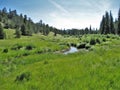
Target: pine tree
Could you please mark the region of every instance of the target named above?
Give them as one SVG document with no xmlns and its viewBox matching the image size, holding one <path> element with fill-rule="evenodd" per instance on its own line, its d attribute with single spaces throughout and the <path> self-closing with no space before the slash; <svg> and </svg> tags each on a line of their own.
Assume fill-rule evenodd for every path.
<svg viewBox="0 0 120 90">
<path fill-rule="evenodd" d="M 113 17 L 111 11 L 110 12 L 110 32 L 111 34 L 115 34 L 115 30 L 113 21 Z"/>
<path fill-rule="evenodd" d="M 89 32 L 90 30 L 90 34 L 92 34 L 92 29 L 90 24 Z"/>
<path fill-rule="evenodd" d="M 27 33 L 25 25 L 23 25 L 25 24 L 21 25 L 21 29 L 20 30 L 22 35 L 27 35 Z"/>
<path fill-rule="evenodd" d="M 103 34 L 104 34 L 105 30 L 105 17 L 103 15 L 102 20 L 100 26 L 100 33 Z"/>
<path fill-rule="evenodd" d="M 120 35 L 120 9 L 119 7 L 118 18 L 118 27 L 117 34 Z"/>
<path fill-rule="evenodd" d="M 103 34 L 109 34 L 110 33 L 109 24 L 109 14 L 106 10 L 105 19 L 105 33 Z"/>
<path fill-rule="evenodd" d="M 5 37 L 5 36 L 2 25 L 0 23 L 0 39 L 4 39 Z"/>
</svg>

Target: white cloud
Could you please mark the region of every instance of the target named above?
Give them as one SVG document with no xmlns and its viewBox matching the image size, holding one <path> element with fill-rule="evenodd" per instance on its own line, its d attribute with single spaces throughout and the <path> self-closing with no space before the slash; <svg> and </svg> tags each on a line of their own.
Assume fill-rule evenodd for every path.
<svg viewBox="0 0 120 90">
<path fill-rule="evenodd" d="M 100 1 L 96 0 L 76 0 L 79 2 L 77 2 L 66 4 L 66 6 L 63 5 L 65 4 L 61 4 L 61 5 L 56 2 L 52 0 L 49 0 L 52 4 L 53 5 L 59 10 L 57 11 L 51 11 L 51 13 L 49 13 L 49 18 L 51 18 L 51 21 L 50 19 L 49 24 L 54 26 L 60 29 L 63 28 L 82 28 L 89 27 L 91 25 L 95 28 L 99 28 L 99 25 L 102 18 L 102 16 L 105 12 L 107 9 L 107 11 L 112 10 L 115 14 L 115 11 L 111 8 L 111 4 L 110 0 L 98 0 Z M 71 1 L 65 1 L 65 3 L 66 3 Z M 65 6 L 66 8 L 66 9 L 64 8 Z"/>
<path fill-rule="evenodd" d="M 64 7 L 52 0 L 47 0 L 52 4 L 57 8 L 58 8 L 58 10 L 62 11 L 64 13 L 69 14 L 69 13 Z"/>
</svg>

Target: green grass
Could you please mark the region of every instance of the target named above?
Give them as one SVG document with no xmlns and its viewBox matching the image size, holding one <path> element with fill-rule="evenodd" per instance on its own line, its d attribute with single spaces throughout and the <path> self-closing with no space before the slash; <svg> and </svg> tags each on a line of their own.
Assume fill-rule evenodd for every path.
<svg viewBox="0 0 120 90">
<path fill-rule="evenodd" d="M 119 81 L 120 73 L 120 44 L 120 40 L 118 36 L 110 35 L 86 35 L 79 38 L 72 36 L 68 37 L 64 37 L 59 35 L 57 37 L 53 37 L 52 35 L 47 36 L 43 36 L 38 34 L 39 35 L 34 35 L 31 37 L 23 37 L 19 39 L 15 39 L 15 38 L 4 40 L 0 40 L 0 90 L 119 90 L 120 88 L 120 79 Z M 55 53 L 55 51 L 60 51 L 68 48 L 67 44 L 70 43 L 76 43 L 74 44 L 84 43 L 89 44 L 91 39 L 99 39 L 101 43 L 96 43 L 95 45 L 91 45 L 91 49 L 87 51 L 79 50 L 81 51 L 76 53 L 65 55 L 61 53 Z M 29 73 L 30 77 L 24 76 L 24 77 L 23 81 L 17 78 L 18 76 L 27 75 L 27 73 Z M 10 49 L 17 46 L 15 45 L 22 46 L 21 48 L 16 50 L 14 50 Z M 28 50 L 24 49 L 29 45 L 33 46 L 32 50 Z M 8 49 L 8 53 L 3 53 L 3 50 L 7 48 Z M 104 43 L 103 39 L 107 39 Z M 26 77 L 30 79 L 28 81 Z"/>
</svg>

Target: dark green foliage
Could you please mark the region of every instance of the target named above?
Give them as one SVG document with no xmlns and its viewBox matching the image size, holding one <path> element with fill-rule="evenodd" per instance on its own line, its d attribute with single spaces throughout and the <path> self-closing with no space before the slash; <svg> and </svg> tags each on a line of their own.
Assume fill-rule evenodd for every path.
<svg viewBox="0 0 120 90">
<path fill-rule="evenodd" d="M 100 39 L 97 38 L 96 41 L 96 43 L 100 44 L 100 42 L 101 44 Z"/>
<path fill-rule="evenodd" d="M 86 45 L 85 48 L 86 49 L 90 49 L 92 47 L 90 45 Z"/>
<path fill-rule="evenodd" d="M 2 25 L 0 23 L 0 39 L 4 39 L 5 38 L 5 34 L 4 34 Z"/>
<path fill-rule="evenodd" d="M 117 30 L 118 28 L 117 32 L 119 36 L 120 34 L 120 10 L 119 8 L 118 17 L 118 27 Z"/>
<path fill-rule="evenodd" d="M 103 16 L 100 26 L 100 33 L 103 34 L 104 34 L 105 28 L 105 17 Z"/>
<path fill-rule="evenodd" d="M 35 46 L 31 45 L 27 45 L 26 48 L 26 50 L 31 50 L 35 48 Z"/>
<path fill-rule="evenodd" d="M 27 81 L 30 80 L 31 73 L 29 72 L 25 72 L 17 76 L 16 77 L 15 82 L 18 81 L 19 82 L 23 81 Z"/>
<path fill-rule="evenodd" d="M 28 52 L 26 52 L 21 55 L 23 56 L 27 56 L 31 54 Z"/>
<path fill-rule="evenodd" d="M 102 41 L 105 42 L 106 42 L 106 39 L 104 37 Z"/>
<path fill-rule="evenodd" d="M 25 25 L 23 25 L 25 24 L 21 25 L 21 29 L 20 30 L 22 35 L 27 35 L 27 31 Z"/>
<path fill-rule="evenodd" d="M 103 34 L 115 34 L 115 30 L 114 26 L 113 17 L 111 12 L 110 10 L 110 15 L 106 10 L 106 14 L 103 16 L 100 26 L 100 33 Z"/>
<path fill-rule="evenodd" d="M 90 45 L 95 45 L 96 44 L 96 40 L 92 38 L 90 41 Z"/>
<path fill-rule="evenodd" d="M 82 43 L 77 46 L 78 49 L 82 49 L 85 48 L 86 44 L 84 43 Z"/>
<path fill-rule="evenodd" d="M 76 47 L 76 44 L 75 43 L 71 43 L 70 47 L 71 46 Z"/>
<path fill-rule="evenodd" d="M 8 53 L 8 49 L 7 48 L 3 50 L 3 53 Z"/>
<path fill-rule="evenodd" d="M 20 50 L 23 46 L 19 44 L 15 44 L 11 49 L 12 50 Z"/>
<path fill-rule="evenodd" d="M 109 14 L 106 10 L 105 19 L 105 32 L 104 30 L 105 33 L 103 34 L 109 34 L 110 33 L 109 22 Z"/>
<path fill-rule="evenodd" d="M 114 26 L 113 17 L 111 11 L 110 12 L 110 34 L 115 34 L 115 30 Z"/>
</svg>

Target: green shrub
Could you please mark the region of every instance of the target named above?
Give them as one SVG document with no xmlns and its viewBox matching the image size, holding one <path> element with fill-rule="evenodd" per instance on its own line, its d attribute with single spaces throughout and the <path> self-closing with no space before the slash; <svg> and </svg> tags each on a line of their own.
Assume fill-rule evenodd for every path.
<svg viewBox="0 0 120 90">
<path fill-rule="evenodd" d="M 30 80 L 31 73 L 29 72 L 25 72 L 17 76 L 16 77 L 15 81 L 25 81 L 26 79 L 26 81 Z"/>
<path fill-rule="evenodd" d="M 86 49 L 90 49 L 92 47 L 90 45 L 86 45 L 85 47 Z"/>
<path fill-rule="evenodd" d="M 31 54 L 29 52 L 25 52 L 25 54 L 24 52 L 22 56 L 27 56 Z"/>
<path fill-rule="evenodd" d="M 110 38 L 110 35 L 107 35 L 106 38 Z"/>
<path fill-rule="evenodd" d="M 96 41 L 96 43 L 100 44 L 100 42 L 101 44 L 100 39 L 97 38 Z"/>
<path fill-rule="evenodd" d="M 75 43 L 71 43 L 71 46 L 76 47 L 76 44 Z"/>
<path fill-rule="evenodd" d="M 11 49 L 12 50 L 18 50 L 22 48 L 23 46 L 19 44 L 15 44 Z"/>
<path fill-rule="evenodd" d="M 104 37 L 102 41 L 105 42 L 106 42 L 106 39 Z"/>
<path fill-rule="evenodd" d="M 26 50 L 31 50 L 35 48 L 35 46 L 31 45 L 27 45 L 26 48 Z"/>
<path fill-rule="evenodd" d="M 77 45 L 77 48 L 80 49 L 85 48 L 86 44 L 84 43 Z"/>
<path fill-rule="evenodd" d="M 3 53 L 8 53 L 8 49 L 7 48 L 3 50 Z"/>
<path fill-rule="evenodd" d="M 96 40 L 92 38 L 90 41 L 90 45 L 95 45 L 96 44 Z"/>
</svg>

